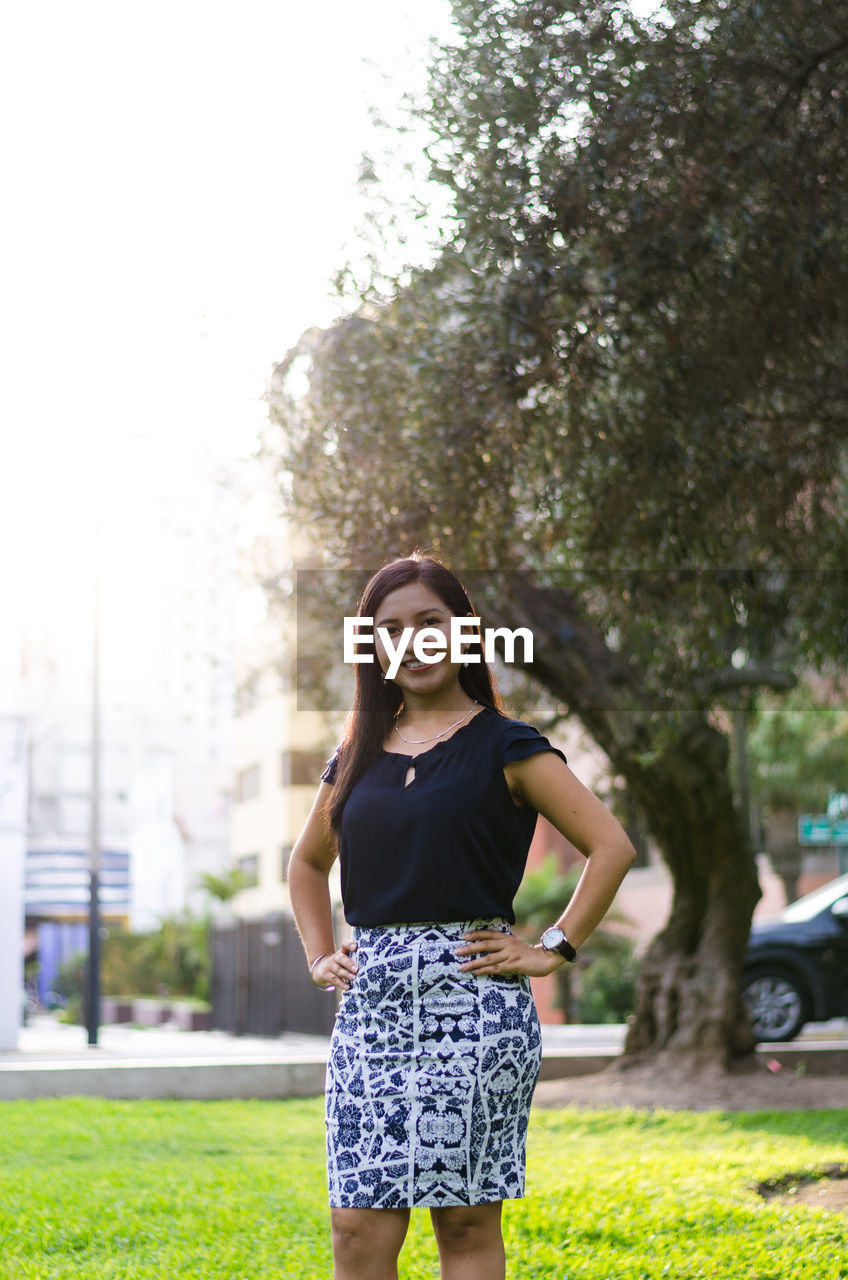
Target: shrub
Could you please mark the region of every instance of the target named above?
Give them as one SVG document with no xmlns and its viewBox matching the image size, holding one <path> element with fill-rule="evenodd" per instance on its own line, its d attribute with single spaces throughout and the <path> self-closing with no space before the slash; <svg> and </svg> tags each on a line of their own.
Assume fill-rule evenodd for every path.
<svg viewBox="0 0 848 1280">
<path fill-rule="evenodd" d="M 622 939 L 622 946 L 614 951 L 609 951 L 593 959 L 580 974 L 576 1003 L 578 1017 L 583 1024 L 623 1023 L 634 1010 L 638 966 L 631 944 Z"/>
<path fill-rule="evenodd" d="M 133 933 L 119 929 L 111 930 L 103 944 L 101 964 L 101 982 L 103 993 L 111 996 L 142 995 L 156 996 L 160 995 L 189 996 L 204 1001 L 208 995 L 210 976 L 209 923 L 206 918 L 199 919 L 184 915 L 164 919 L 158 929 L 144 933 Z"/>
<path fill-rule="evenodd" d="M 134 933 L 118 928 L 110 928 L 103 940 L 101 952 L 101 992 L 108 996 L 187 996 L 202 1001 L 206 1001 L 210 980 L 210 962 L 208 920 L 182 916 L 165 919 L 158 929 L 143 933 Z M 82 1022 L 86 996 L 87 953 L 78 953 L 63 962 L 56 975 L 52 990 L 64 1000 L 64 1021 Z"/>
</svg>

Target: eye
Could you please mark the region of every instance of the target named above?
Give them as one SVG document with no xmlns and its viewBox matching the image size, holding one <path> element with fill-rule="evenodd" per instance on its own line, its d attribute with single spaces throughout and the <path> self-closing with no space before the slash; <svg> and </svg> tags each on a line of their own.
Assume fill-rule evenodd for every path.
<svg viewBox="0 0 848 1280">
<path fill-rule="evenodd" d="M 431 617 L 426 619 L 426 625 L 439 625 L 442 620 L 440 617 Z"/>
</svg>

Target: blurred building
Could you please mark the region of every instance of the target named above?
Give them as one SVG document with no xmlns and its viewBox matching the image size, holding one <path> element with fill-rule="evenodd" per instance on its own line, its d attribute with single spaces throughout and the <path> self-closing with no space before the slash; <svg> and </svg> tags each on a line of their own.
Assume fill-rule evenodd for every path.
<svg viewBox="0 0 848 1280">
<path fill-rule="evenodd" d="M 2 680 L 0 680 L 0 1051 L 17 1048 L 18 1029 L 22 1015 L 24 984 L 23 943 L 23 919 L 21 911 L 26 843 L 26 719 L 2 698 Z"/>
<path fill-rule="evenodd" d="M 205 872 L 217 874 L 228 865 L 233 752 L 236 487 L 229 476 L 208 465 L 182 466 L 157 442 L 134 458 L 132 473 L 115 473 L 116 491 L 107 494 L 100 535 L 101 843 L 103 854 L 101 905 L 104 920 L 141 930 L 155 927 L 163 916 L 207 908 L 209 899 L 198 883 Z M 30 721 L 28 831 L 25 898 L 28 955 L 39 959 L 39 991 L 43 997 L 61 961 L 87 947 L 88 851 L 90 833 L 93 573 L 80 578 L 70 614 L 60 608 L 28 633 L 24 646 L 24 681 Z"/>
<path fill-rule="evenodd" d="M 0 601 L 3 605 L 3 616 L 0 622 L 0 1050 L 15 1050 L 24 1007 L 23 914 L 22 908 L 27 829 L 26 824 L 27 796 L 27 744 L 28 724 L 22 688 L 22 634 L 19 626 L 20 586 L 15 557 L 7 555 L 0 559 Z"/>
<path fill-rule="evenodd" d="M 250 505 L 243 512 L 240 528 L 242 607 L 239 614 L 236 711 L 234 743 L 235 782 L 232 821 L 233 862 L 252 883 L 235 898 L 233 909 L 242 919 L 291 910 L 286 878 L 291 849 L 310 811 L 322 770 L 334 744 L 342 714 L 333 718 L 299 704 L 296 674 L 297 639 L 294 565 L 309 553 L 308 539 L 280 517 L 278 487 L 264 462 L 255 460 Z"/>
</svg>

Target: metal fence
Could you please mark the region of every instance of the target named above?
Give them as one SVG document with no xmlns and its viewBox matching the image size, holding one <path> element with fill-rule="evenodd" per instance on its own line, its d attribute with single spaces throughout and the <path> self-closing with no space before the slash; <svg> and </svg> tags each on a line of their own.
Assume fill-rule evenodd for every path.
<svg viewBox="0 0 848 1280">
<path fill-rule="evenodd" d="M 318 989 L 311 981 L 293 918 L 283 914 L 275 914 L 256 920 L 235 920 L 216 924 L 211 931 L 212 981 L 211 987 L 212 1027 L 239 1035 L 275 1036 L 290 1031 L 320 1035 L 330 1035 L 337 1007 L 335 997 Z"/>
</svg>

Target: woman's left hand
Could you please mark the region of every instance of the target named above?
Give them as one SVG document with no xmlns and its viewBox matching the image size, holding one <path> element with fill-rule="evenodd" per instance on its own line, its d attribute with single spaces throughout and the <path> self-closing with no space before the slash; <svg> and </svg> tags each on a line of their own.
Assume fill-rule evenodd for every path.
<svg viewBox="0 0 848 1280">
<path fill-rule="evenodd" d="M 539 945 L 533 947 L 514 934 L 493 930 L 475 930 L 463 935 L 467 944 L 458 949 L 457 954 L 460 958 L 468 956 L 468 960 L 460 966 L 461 970 L 479 976 L 491 974 L 523 974 L 533 977 L 541 977 L 551 973 L 566 961 L 556 951 L 548 951 Z"/>
</svg>

